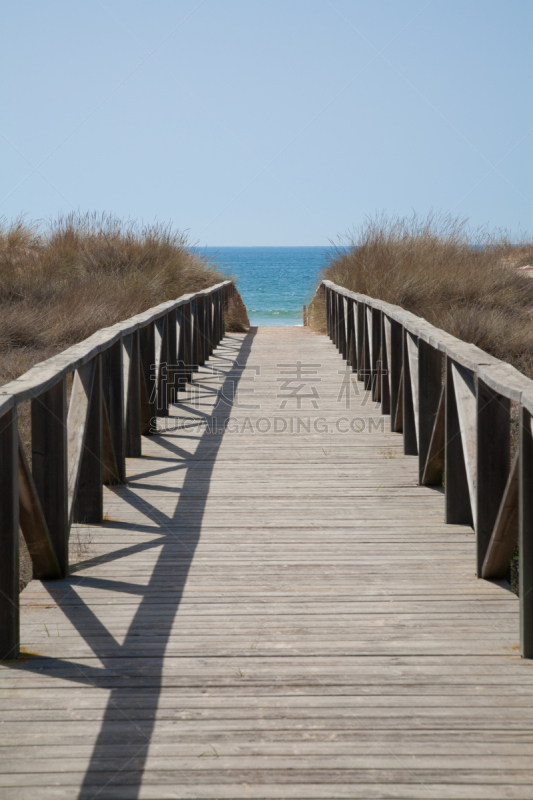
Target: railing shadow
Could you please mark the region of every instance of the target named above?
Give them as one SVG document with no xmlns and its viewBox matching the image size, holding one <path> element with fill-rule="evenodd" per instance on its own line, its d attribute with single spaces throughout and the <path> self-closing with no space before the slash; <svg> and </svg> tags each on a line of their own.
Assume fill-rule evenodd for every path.
<svg viewBox="0 0 533 800">
<path fill-rule="evenodd" d="M 186 453 L 171 441 L 178 433 L 158 436 L 158 443 L 163 445 L 177 468 L 181 467 L 185 473 L 173 516 L 169 517 L 141 496 L 142 485 L 113 487 L 117 496 L 141 509 L 152 524 L 105 523 L 122 531 L 133 529 L 158 534 L 149 541 L 125 546 L 106 555 L 90 558 L 74 566 L 75 572 L 59 585 L 51 582 L 43 584 L 102 664 L 103 668 L 78 665 L 67 660 L 49 658 L 27 661 L 19 667 L 25 670 L 43 670 L 43 660 L 54 673 L 59 669 L 62 677 L 79 684 L 111 688 L 98 736 L 78 796 L 79 800 L 105 796 L 107 788 L 115 795 L 123 787 L 128 799 L 138 797 L 155 723 L 161 691 L 165 653 L 198 542 L 209 489 L 209 481 L 223 437 L 206 430 L 199 437 L 193 459 L 186 463 Z M 76 591 L 80 585 L 92 588 L 125 593 L 141 598 L 122 644 L 120 644 Z M 161 548 L 148 584 L 143 586 L 125 581 L 83 575 L 84 569 L 147 551 L 153 547 Z M 220 394 L 227 398 L 233 397 L 232 389 L 238 382 L 249 356 L 256 330 L 252 329 L 243 339 L 225 337 L 214 356 L 224 360 L 228 369 L 223 380 Z M 231 415 L 232 404 L 229 399 L 215 406 L 206 419 L 220 430 Z M 194 482 L 195 518 L 183 517 L 190 509 L 183 510 L 189 488 Z M 165 587 L 164 609 L 155 604 L 153 596 L 161 585 Z M 148 467 L 143 477 L 169 472 L 159 467 L 152 473 Z M 203 481 L 198 482 L 195 471 L 201 464 Z M 168 493 L 168 484 L 157 487 L 150 486 Z M 174 582 L 169 590 L 169 575 Z"/>
</svg>

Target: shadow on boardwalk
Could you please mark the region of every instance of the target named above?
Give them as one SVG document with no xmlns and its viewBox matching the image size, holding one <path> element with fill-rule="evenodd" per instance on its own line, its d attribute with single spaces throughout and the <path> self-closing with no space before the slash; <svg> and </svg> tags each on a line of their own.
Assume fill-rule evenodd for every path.
<svg viewBox="0 0 533 800">
<path fill-rule="evenodd" d="M 121 797 L 134 798 L 138 796 L 155 722 L 161 690 L 165 652 L 200 536 L 201 524 L 209 490 L 209 481 L 223 436 L 210 433 L 208 424 L 205 431 L 197 436 L 198 442 L 193 458 L 185 459 L 189 454 L 171 440 L 180 434 L 157 436 L 157 443 L 169 452 L 169 467 L 135 475 L 137 479 L 153 478 L 149 488 L 168 493 L 168 485 L 157 484 L 157 475 L 182 469 L 186 471 L 173 517 L 168 516 L 134 490 L 135 478 L 130 485 L 114 487 L 117 496 L 142 512 L 153 523 L 145 527 L 146 532 L 157 533 L 154 524 L 159 527 L 160 535 L 150 541 L 131 545 L 75 565 L 76 572 L 60 584 L 49 582 L 43 585 L 103 665 L 103 669 L 52 658 L 32 660 L 17 664 L 14 668 L 42 672 L 43 667 L 76 683 L 111 689 L 99 733 L 78 797 L 83 799 L 101 796 L 102 791 L 115 795 L 118 788 Z M 77 593 L 78 586 L 142 596 L 121 646 Z M 161 549 L 148 584 L 144 586 L 124 581 L 82 575 L 85 569 L 146 551 L 155 547 Z M 216 351 L 217 363 L 223 362 L 225 375 L 220 391 L 224 398 L 231 398 L 249 356 L 256 328 L 243 338 L 226 337 Z M 231 401 L 218 403 L 210 415 L 199 414 L 205 421 L 221 429 L 231 414 Z M 183 530 L 184 515 L 191 513 L 184 507 L 190 499 L 190 484 L 194 484 L 195 511 L 190 526 Z M 107 522 L 106 527 L 124 531 L 143 531 L 143 525 Z M 154 605 L 154 595 L 161 586 L 165 586 L 165 604 Z M 195 382 L 202 392 L 211 390 L 199 377 Z M 195 469 L 202 464 L 202 479 L 199 484 Z M 120 757 L 114 756 L 118 744 Z M 158 464 L 166 458 L 157 456 Z"/>
</svg>

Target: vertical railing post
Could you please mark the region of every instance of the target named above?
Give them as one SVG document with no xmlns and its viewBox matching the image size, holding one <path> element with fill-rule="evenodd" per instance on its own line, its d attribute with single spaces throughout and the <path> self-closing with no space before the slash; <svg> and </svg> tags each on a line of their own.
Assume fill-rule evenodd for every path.
<svg viewBox="0 0 533 800">
<path fill-rule="evenodd" d="M 125 394 L 125 416 L 126 434 L 125 453 L 126 457 L 140 457 L 142 454 L 141 421 L 140 356 L 139 331 L 137 330 L 128 336 L 123 338 L 123 343 L 125 354 L 124 359 L 126 363 L 127 374 L 124 382 L 126 387 Z"/>
<path fill-rule="evenodd" d="M 472 525 L 473 521 L 463 447 L 452 370 L 452 359 L 446 356 L 445 389 L 445 522 L 452 524 L 459 524 Z"/>
<path fill-rule="evenodd" d="M 215 316 L 216 324 L 215 328 L 216 332 L 216 346 L 218 346 L 223 337 L 222 324 L 222 308 L 221 303 L 222 291 L 220 288 L 215 294 L 214 301 L 215 299 Z"/>
<path fill-rule="evenodd" d="M 227 285 L 223 287 L 222 306 L 222 314 L 223 318 L 222 323 L 223 337 L 226 333 L 226 323 L 229 304 L 229 286 Z"/>
<path fill-rule="evenodd" d="M 354 306 L 354 302 L 352 299 L 348 299 L 347 304 L 346 327 L 347 349 L 347 360 L 352 372 L 357 372 L 357 355 L 355 329 Z"/>
<path fill-rule="evenodd" d="M 382 415 L 387 415 L 391 413 L 390 390 L 390 373 L 388 348 L 390 348 L 390 337 L 388 334 L 390 331 L 390 320 L 386 317 L 385 313 L 381 313 L 381 318 L 381 410 Z"/>
<path fill-rule="evenodd" d="M 202 364 L 204 366 L 209 357 L 208 312 L 208 303 L 207 305 L 208 297 L 202 294 L 201 299 L 201 316 L 200 314 L 201 330 L 202 356 Z"/>
<path fill-rule="evenodd" d="M 413 395 L 410 362 L 408 347 L 408 338 L 411 334 L 404 327 L 403 336 L 403 444 L 404 454 L 409 455 L 418 455 L 414 402 L 416 401 Z"/>
<path fill-rule="evenodd" d="M 193 363 L 196 370 L 203 364 L 202 358 L 202 327 L 201 323 L 202 315 L 202 298 L 197 296 L 194 300 L 193 305 Z"/>
<path fill-rule="evenodd" d="M 381 314 L 380 310 L 372 307 L 371 311 L 372 323 L 372 352 L 371 377 L 372 399 L 378 402 L 381 398 L 381 387 L 378 379 L 380 370 L 379 363 L 381 356 Z"/>
<path fill-rule="evenodd" d="M 356 338 L 357 352 L 357 377 L 359 381 L 364 381 L 364 371 L 365 367 L 364 363 L 365 345 L 365 304 L 357 300 L 356 310 L 356 316 L 357 334 Z"/>
<path fill-rule="evenodd" d="M 336 344 L 336 323 L 337 317 L 336 310 L 337 306 L 336 301 L 336 293 L 334 289 L 330 289 L 331 296 L 330 301 L 331 312 L 330 319 L 330 326 L 331 330 L 330 335 L 331 340 L 334 345 Z"/>
<path fill-rule="evenodd" d="M 67 412 L 66 379 L 62 377 L 57 383 L 31 401 L 32 459 L 32 474 L 34 483 L 58 561 L 62 578 L 68 574 L 68 540 L 69 526 L 68 521 Z"/>
<path fill-rule="evenodd" d="M 207 349 L 207 359 L 212 355 L 214 349 L 213 334 L 213 296 L 211 292 L 205 296 L 206 320 Z"/>
<path fill-rule="evenodd" d="M 192 359 L 191 352 L 191 303 L 189 302 L 178 308 L 179 335 L 178 348 L 178 391 L 186 391 L 187 384 L 191 379 L 191 363 Z"/>
<path fill-rule="evenodd" d="M 330 328 L 330 339 L 334 345 L 335 343 L 335 294 L 334 290 L 330 288 L 329 291 L 329 306 Z"/>
<path fill-rule="evenodd" d="M 157 416 L 162 417 L 168 416 L 168 386 L 169 374 L 168 370 L 169 366 L 168 361 L 168 315 L 164 315 L 154 323 L 155 345 L 155 376 L 154 376 L 156 388 L 156 412 Z"/>
<path fill-rule="evenodd" d="M 202 294 L 201 299 L 200 321 L 201 331 L 201 337 L 200 337 L 202 353 L 202 366 L 204 366 L 209 357 L 209 349 L 208 304 L 207 305 L 208 297 Z"/>
<path fill-rule="evenodd" d="M 91 399 L 87 417 L 85 439 L 81 460 L 77 490 L 73 508 L 73 522 L 89 524 L 100 524 L 103 520 L 103 473 L 102 440 L 102 358 L 98 354 L 95 358 L 95 366 Z"/>
<path fill-rule="evenodd" d="M 191 372 L 192 372 L 198 369 L 199 354 L 198 329 L 198 298 L 193 298 L 190 305 L 191 311 Z"/>
<path fill-rule="evenodd" d="M 361 312 L 363 319 L 363 343 L 362 366 L 362 372 L 363 384 L 366 391 L 372 388 L 372 373 L 371 350 L 371 344 L 372 328 L 368 323 L 368 311 L 370 307 L 363 303 L 359 303 L 359 312 Z"/>
<path fill-rule="evenodd" d="M 18 659 L 20 634 L 19 629 L 19 530 L 18 465 L 18 437 L 17 410 L 11 401 L 4 401 L 4 406 L 11 406 L 4 410 L 0 419 L 0 660 Z"/>
<path fill-rule="evenodd" d="M 219 326 L 219 333 L 218 335 L 220 343 L 224 337 L 225 333 L 224 321 L 223 304 L 223 289 L 220 289 L 217 294 L 218 294 L 218 304 Z"/>
<path fill-rule="evenodd" d="M 141 403 L 146 409 L 146 416 L 150 419 L 147 427 L 145 418 L 143 422 L 142 429 L 143 434 L 148 434 L 155 425 L 155 421 L 157 414 L 156 368 L 155 347 L 155 336 L 154 323 L 150 322 L 139 329 L 140 362 L 141 368 L 141 383 L 144 381 L 145 394 L 141 386 Z"/>
<path fill-rule="evenodd" d="M 443 386 L 443 354 L 420 338 L 418 339 L 419 356 L 418 376 L 419 382 L 419 439 L 418 444 L 419 466 L 419 483 L 422 484 L 423 477 Z"/>
<path fill-rule="evenodd" d="M 345 318 L 345 299 L 343 295 L 339 293 L 338 296 L 339 320 L 338 331 L 339 337 L 338 348 L 342 358 L 346 360 L 347 356 L 347 342 Z"/>
<path fill-rule="evenodd" d="M 391 347 L 389 363 L 390 379 L 390 402 L 391 424 L 391 431 L 396 432 L 401 432 L 403 428 L 403 393 L 402 389 L 403 383 L 403 327 L 401 323 L 391 318 Z"/>
<path fill-rule="evenodd" d="M 476 522 L 477 574 L 481 578 L 483 564 L 492 532 L 496 521 L 510 471 L 510 400 L 494 392 L 478 376 L 476 397 L 477 407 L 476 421 L 477 427 L 477 436 L 476 503 L 477 507 Z"/>
<path fill-rule="evenodd" d="M 123 342 L 119 340 L 102 353 L 102 375 L 103 393 L 105 400 L 117 470 L 117 477 L 121 482 L 125 482 L 126 431 L 126 423 L 124 410 L 123 361 Z"/>
<path fill-rule="evenodd" d="M 183 307 L 182 323 L 184 323 L 184 336 L 185 358 L 186 381 L 190 383 L 192 380 L 192 375 L 194 362 L 193 339 L 193 303 L 191 301 Z"/>
<path fill-rule="evenodd" d="M 520 633 L 521 653 L 523 657 L 529 659 L 533 658 L 533 490 L 533 445 L 532 416 L 529 410 L 521 406 L 520 411 L 519 434 L 519 590 L 520 616 Z"/>
<path fill-rule="evenodd" d="M 175 402 L 176 398 L 176 387 L 177 375 L 176 377 L 178 359 L 177 350 L 177 313 L 175 308 L 166 314 L 167 342 L 167 394 L 168 402 Z"/>
</svg>

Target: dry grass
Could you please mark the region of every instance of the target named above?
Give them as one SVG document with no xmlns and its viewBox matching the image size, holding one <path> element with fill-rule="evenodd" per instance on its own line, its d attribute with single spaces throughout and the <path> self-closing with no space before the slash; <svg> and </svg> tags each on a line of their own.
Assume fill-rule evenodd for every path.
<svg viewBox="0 0 533 800">
<path fill-rule="evenodd" d="M 533 242 L 524 241 L 516 246 L 504 235 L 478 231 L 473 237 L 464 221 L 448 216 L 431 215 L 423 219 L 416 216 L 407 219 L 389 218 L 383 215 L 366 223 L 349 240 L 347 249 L 339 247 L 323 272 L 323 277 L 349 289 L 396 304 L 426 319 L 434 325 L 465 341 L 473 343 L 495 356 L 509 362 L 529 376 L 533 378 L 533 280 L 516 269 L 520 266 L 533 263 Z"/>
<path fill-rule="evenodd" d="M 326 311 L 325 298 L 323 292 L 318 292 L 311 301 L 308 307 L 308 326 L 317 333 L 326 334 L 327 330 Z"/>
<path fill-rule="evenodd" d="M 134 223 L 125 223 L 109 215 L 79 215 L 71 214 L 53 223 L 43 232 L 34 225 L 21 221 L 0 227 L 0 383 L 5 382 L 21 374 L 35 363 L 87 337 L 98 330 L 182 294 L 201 290 L 223 279 L 223 275 L 206 259 L 193 252 L 184 235 L 165 225 L 141 226 Z"/>
<path fill-rule="evenodd" d="M 35 364 L 86 338 L 101 328 L 111 325 L 165 301 L 206 288 L 226 278 L 208 259 L 195 253 L 184 235 L 165 225 L 140 226 L 132 222 L 124 222 L 110 215 L 87 215 L 71 214 L 51 223 L 44 229 L 23 220 L 10 224 L 0 222 L 0 385 L 18 377 Z M 227 316 L 232 329 L 249 324 L 246 311 L 238 293 Z M 29 403 L 19 406 L 19 427 L 22 441 L 29 454 L 30 432 Z M 31 578 L 31 561 L 25 543 L 21 538 L 21 589 Z"/>
<path fill-rule="evenodd" d="M 229 299 L 228 306 L 226 313 L 225 323 L 227 332 L 248 332 L 250 325 L 246 308 L 239 293 L 235 291 L 235 294 Z"/>
</svg>

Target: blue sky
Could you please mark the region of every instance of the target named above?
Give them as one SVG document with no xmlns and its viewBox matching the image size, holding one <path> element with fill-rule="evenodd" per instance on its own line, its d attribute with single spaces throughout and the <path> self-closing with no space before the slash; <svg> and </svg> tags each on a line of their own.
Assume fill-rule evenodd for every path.
<svg viewBox="0 0 533 800">
<path fill-rule="evenodd" d="M 30 219 L 45 219 L 73 209 L 107 211 L 144 221 L 169 220 L 201 245 L 321 245 L 359 225 L 366 217 L 382 210 L 403 215 L 435 208 L 469 218 L 472 224 L 508 229 L 512 233 L 533 230 L 532 151 L 533 136 L 532 67 L 533 1 L 519 0 L 219 0 L 40 2 L 32 1 L 5 5 L 0 40 L 2 83 L 0 215 L 10 219 L 24 212 Z"/>
</svg>

